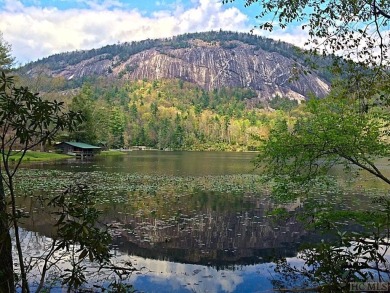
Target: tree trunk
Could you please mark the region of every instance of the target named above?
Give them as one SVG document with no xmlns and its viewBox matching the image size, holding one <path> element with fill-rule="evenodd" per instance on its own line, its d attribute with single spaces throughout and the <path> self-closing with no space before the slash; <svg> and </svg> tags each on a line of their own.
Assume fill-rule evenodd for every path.
<svg viewBox="0 0 390 293">
<path fill-rule="evenodd" d="M 28 293 L 29 291 L 28 283 L 27 278 L 25 267 L 24 265 L 23 254 L 21 243 L 19 235 L 19 228 L 18 224 L 16 206 L 14 189 L 13 188 L 13 181 L 12 177 L 9 177 L 9 179 L 8 184 L 10 193 L 11 201 L 12 215 L 13 225 L 15 236 L 16 249 L 17 249 L 19 261 L 19 266 L 22 284 L 22 293 Z"/>
<path fill-rule="evenodd" d="M 15 291 L 14 282 L 13 261 L 12 258 L 12 247 L 7 210 L 4 186 L 2 178 L 0 176 L 0 293 L 12 293 Z"/>
</svg>

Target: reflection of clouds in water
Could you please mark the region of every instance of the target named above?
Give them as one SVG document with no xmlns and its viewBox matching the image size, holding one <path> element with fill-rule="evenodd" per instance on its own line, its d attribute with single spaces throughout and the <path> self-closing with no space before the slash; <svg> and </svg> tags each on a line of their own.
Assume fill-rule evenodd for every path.
<svg viewBox="0 0 390 293">
<path fill-rule="evenodd" d="M 274 265 L 271 263 L 243 266 L 237 266 L 230 270 L 218 270 L 212 267 L 192 264 L 178 263 L 161 260 L 148 259 L 140 257 L 123 254 L 116 250 L 112 261 L 124 267 L 125 263 L 130 261 L 139 272 L 133 273 L 127 281 L 134 285 L 135 289 L 147 292 L 214 292 L 272 292 L 272 287 L 270 280 L 282 277 L 274 272 Z M 31 257 L 39 257 L 46 250 L 50 247 L 51 239 L 32 232 L 21 229 L 20 234 L 26 258 Z M 88 269 L 86 273 L 89 281 L 89 288 L 94 284 L 101 283 L 103 279 L 109 280 L 113 277 L 110 271 L 98 271 L 98 265 L 86 262 Z M 304 262 L 302 258 L 304 251 L 302 251 L 295 257 L 287 258 L 288 263 L 293 267 L 300 269 L 304 266 Z M 62 259 L 59 264 L 62 271 L 70 266 L 68 262 L 70 256 L 57 252 L 55 256 Z M 378 252 L 383 253 L 385 258 L 390 262 L 390 250 L 386 250 L 384 246 L 380 246 Z M 29 279 L 39 278 L 39 271 L 36 266 L 29 274 Z M 347 250 L 352 250 L 356 244 L 354 243 L 350 248 L 344 248 Z M 17 260 L 16 253 L 16 249 L 14 249 L 14 260 Z M 61 292 L 60 288 L 50 292 Z M 37 263 L 43 264 L 42 260 Z"/>
<path fill-rule="evenodd" d="M 244 290 L 241 288 L 249 285 L 254 283 L 257 289 L 256 292 L 263 292 L 262 288 L 270 288 L 269 277 L 269 271 L 270 264 L 265 264 L 250 266 L 237 267 L 233 270 L 218 270 L 212 267 L 150 259 L 118 253 L 118 251 L 112 251 L 115 255 L 112 260 L 119 266 L 125 266 L 125 263 L 130 261 L 139 272 L 133 273 L 127 281 L 134 285 L 135 289 L 147 292 L 208 292 L 254 292 L 254 290 Z M 22 230 L 23 247 L 25 248 L 25 256 L 27 260 L 30 256 L 37 257 L 50 247 L 51 239 L 47 237 L 42 236 L 37 233 Z M 98 265 L 85 262 L 87 269 L 86 273 L 89 285 L 106 283 L 113 280 L 112 272 L 103 270 L 99 271 Z M 70 255 L 64 254 L 59 252 L 54 255 L 62 259 L 58 264 L 61 271 L 71 266 L 68 262 Z M 39 276 L 39 270 L 36 266 L 29 274 L 29 279 L 38 281 Z M 57 288 L 50 292 L 61 292 L 61 288 Z M 37 262 L 42 266 L 43 260 Z M 143 287 L 150 288 L 145 290 Z"/>
<path fill-rule="evenodd" d="M 120 266 L 125 266 L 125 262 L 131 262 L 139 271 L 132 274 L 127 282 L 133 284 L 136 290 L 162 293 L 171 292 L 272 292 L 271 280 L 280 280 L 281 276 L 275 273 L 273 263 L 267 263 L 244 266 L 236 266 L 230 270 L 227 269 L 221 270 L 211 267 L 193 264 L 177 263 L 169 261 L 149 259 L 136 256 L 130 256 L 124 253 L 123 254 L 116 250 L 113 261 Z M 38 234 L 29 232 L 22 230 L 21 234 L 23 242 L 23 246 L 30 255 L 37 257 L 50 243 L 51 239 L 47 237 L 42 237 Z M 102 281 L 106 283 L 114 277 L 109 270 L 98 272 L 98 265 L 86 262 L 88 269 L 89 288 L 94 284 L 102 284 Z M 301 270 L 304 266 L 304 262 L 302 259 L 304 251 L 302 251 L 295 257 L 287 258 L 287 262 L 293 267 Z M 69 259 L 69 255 L 62 255 L 58 252 L 57 257 L 61 256 L 62 260 L 60 264 L 62 269 L 69 268 L 69 264 L 65 261 Z M 377 252 L 383 253 L 385 258 L 390 261 L 390 251 L 381 246 Z M 32 271 L 30 275 L 38 276 L 37 271 Z M 344 248 L 347 250 L 353 250 L 355 243 L 349 248 Z M 299 280 L 296 280 L 296 285 L 299 286 Z M 54 290 L 53 292 L 61 292 Z"/>
<path fill-rule="evenodd" d="M 170 286 L 173 288 L 185 287 L 194 292 L 234 292 L 239 284 L 240 284 L 244 281 L 243 277 L 239 275 L 237 271 L 221 270 L 216 270 L 215 268 L 198 265 L 176 263 L 167 261 L 148 259 L 135 256 L 122 255 L 116 258 L 118 262 L 122 262 L 131 261 L 136 268 L 140 269 L 144 267 L 148 269 L 148 273 L 144 275 L 134 275 L 132 280 L 135 281 L 140 277 L 147 277 L 151 283 L 165 283 L 168 281 Z"/>
<path fill-rule="evenodd" d="M 148 273 L 132 276 L 131 280 L 136 289 L 143 290 L 136 285 L 144 285 L 146 282 L 154 292 L 184 292 L 188 291 L 193 292 L 272 292 L 271 280 L 278 280 L 281 276 L 274 272 L 275 266 L 271 263 L 267 263 L 237 267 L 233 270 L 218 270 L 214 268 L 199 265 L 183 264 L 160 260 L 146 259 L 141 257 L 124 255 L 121 255 L 116 259 L 121 262 L 130 261 L 135 264 L 138 269 L 145 267 L 149 269 Z M 303 268 L 302 252 L 296 257 L 287 258 L 287 262 L 293 267 L 299 269 Z M 386 258 L 389 259 L 390 251 L 386 251 Z M 299 279 L 296 283 L 299 284 Z"/>
</svg>

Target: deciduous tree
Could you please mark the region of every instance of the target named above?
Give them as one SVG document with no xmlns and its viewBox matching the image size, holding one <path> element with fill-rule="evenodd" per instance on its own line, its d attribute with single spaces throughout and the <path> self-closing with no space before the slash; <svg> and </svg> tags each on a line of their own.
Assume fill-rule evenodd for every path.
<svg viewBox="0 0 390 293">
<path fill-rule="evenodd" d="M 2 72 L 0 76 L 0 153 L 1 157 L 0 170 L 0 286 L 0 292 L 14 292 L 14 274 L 12 256 L 12 251 L 10 231 L 11 227 L 14 230 L 22 284 L 22 292 L 28 292 L 28 286 L 21 245 L 19 237 L 19 227 L 18 222 L 20 217 L 20 213 L 17 209 L 15 200 L 16 196 L 14 188 L 14 179 L 18 169 L 26 152 L 43 142 L 51 141 L 59 130 L 65 130 L 72 131 L 78 123 L 82 122 L 82 116 L 77 112 L 63 112 L 63 103 L 45 101 L 37 94 L 30 92 L 28 88 L 15 86 L 14 79 Z M 20 154 L 19 160 L 11 161 L 10 157 L 14 154 Z"/>
<path fill-rule="evenodd" d="M 289 127 L 284 120 L 280 120 L 271 131 L 269 137 L 263 145 L 257 161 L 259 167 L 263 167 L 274 178 L 283 178 L 287 175 L 290 180 L 301 182 L 310 180 L 317 176 L 327 173 L 330 168 L 338 164 L 348 167 L 354 165 L 372 174 L 390 185 L 390 178 L 386 177 L 375 165 L 375 159 L 390 156 L 390 147 L 388 137 L 390 126 L 390 114 L 387 108 L 374 107 L 364 114 L 360 113 L 358 101 L 349 97 L 345 90 L 338 91 L 334 90 L 329 97 L 321 100 L 316 99 L 309 100 L 305 106 L 305 112 L 298 116 L 295 124 Z"/>
</svg>

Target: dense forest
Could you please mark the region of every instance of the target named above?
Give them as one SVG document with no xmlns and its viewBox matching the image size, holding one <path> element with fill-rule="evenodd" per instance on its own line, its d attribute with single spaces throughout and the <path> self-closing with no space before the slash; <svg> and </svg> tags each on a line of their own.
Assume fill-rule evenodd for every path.
<svg viewBox="0 0 390 293">
<path fill-rule="evenodd" d="M 74 140 L 99 145 L 106 148 L 125 148 L 141 145 L 159 149 L 216 150 L 244 151 L 257 149 L 261 139 L 267 137 L 270 126 L 281 117 L 288 117 L 292 110 L 298 106 L 298 102 L 278 97 L 267 103 L 255 104 L 252 99 L 256 97 L 256 93 L 250 89 L 226 88 L 216 89 L 210 92 L 204 90 L 193 84 L 179 80 L 130 81 L 110 80 L 100 78 L 84 84 L 78 91 L 59 92 L 55 91 L 44 94 L 47 99 L 54 100 L 63 100 L 71 110 L 82 111 L 86 120 L 75 133 L 69 134 L 64 132 L 59 135 L 58 140 Z M 54 85 L 56 80 L 51 80 Z"/>
</svg>

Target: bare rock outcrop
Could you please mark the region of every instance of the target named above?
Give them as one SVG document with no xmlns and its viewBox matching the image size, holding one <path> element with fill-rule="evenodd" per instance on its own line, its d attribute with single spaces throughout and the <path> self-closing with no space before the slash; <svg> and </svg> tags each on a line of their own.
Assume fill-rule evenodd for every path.
<svg viewBox="0 0 390 293">
<path fill-rule="evenodd" d="M 314 72 L 305 75 L 293 76 L 294 68 L 305 68 L 301 58 L 301 62 L 275 51 L 267 51 L 258 46 L 252 45 L 238 40 L 220 41 L 206 41 L 198 39 L 191 39 L 182 47 L 172 46 L 172 41 L 167 45 L 162 42 L 124 56 L 122 51 L 126 51 L 131 44 L 124 44 L 116 45 L 114 52 L 104 53 L 98 50 L 92 52 L 88 51 L 83 52 L 85 58 L 77 62 L 73 59 L 81 56 L 74 53 L 67 53 L 75 57 L 64 55 L 62 59 L 60 54 L 55 57 L 59 60 L 50 72 L 50 76 L 63 76 L 68 79 L 76 79 L 88 76 L 103 76 L 133 80 L 144 79 L 150 80 L 175 78 L 194 83 L 207 90 L 224 87 L 230 87 L 251 88 L 257 92 L 259 100 L 267 100 L 277 95 L 292 99 L 301 100 L 306 98 L 311 94 L 318 96 L 324 96 L 329 90 L 328 83 Z M 34 74 L 34 66 L 28 73 Z M 72 61 L 67 63 L 64 59 Z"/>
</svg>

